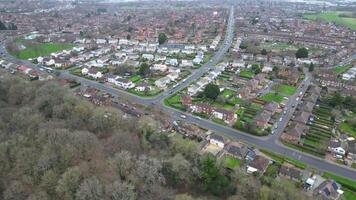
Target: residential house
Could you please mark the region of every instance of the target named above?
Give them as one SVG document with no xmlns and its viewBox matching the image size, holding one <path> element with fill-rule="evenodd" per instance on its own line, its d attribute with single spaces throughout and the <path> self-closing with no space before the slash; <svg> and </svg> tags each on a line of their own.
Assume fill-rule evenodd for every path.
<svg viewBox="0 0 356 200">
<path fill-rule="evenodd" d="M 170 78 L 166 76 L 166 77 L 161 78 L 155 81 L 155 85 L 160 88 L 165 88 L 167 84 L 171 82 L 171 79 Z"/>
<path fill-rule="evenodd" d="M 179 66 L 184 67 L 193 67 L 193 62 L 190 60 L 181 60 L 181 65 Z"/>
<path fill-rule="evenodd" d="M 299 104 L 298 109 L 298 110 L 311 113 L 313 111 L 315 103 L 313 103 L 309 101 L 306 101 L 301 104 Z"/>
<path fill-rule="evenodd" d="M 258 127 L 262 129 L 264 129 L 268 127 L 268 122 L 270 121 L 271 117 L 271 113 L 265 110 L 263 110 L 257 114 L 253 119 L 253 124 L 254 124 Z"/>
<path fill-rule="evenodd" d="M 168 68 L 167 65 L 161 64 L 154 64 L 155 65 L 151 66 L 151 69 L 154 70 L 159 71 L 163 71 L 161 72 L 167 71 Z"/>
<path fill-rule="evenodd" d="M 300 140 L 302 135 L 305 135 L 306 129 L 307 131 L 307 126 L 304 124 L 294 122 L 290 122 L 292 123 L 286 128 L 281 137 L 284 140 L 293 143 L 298 144 Z"/>
<path fill-rule="evenodd" d="M 210 144 L 216 145 L 217 146 L 221 148 L 224 148 L 225 144 L 225 141 L 223 137 L 219 135 L 215 134 L 211 134 L 209 137 L 209 140 Z"/>
<path fill-rule="evenodd" d="M 192 96 L 196 94 L 201 90 L 201 87 L 200 86 L 196 84 L 193 84 L 189 86 L 187 90 L 189 95 Z"/>
<path fill-rule="evenodd" d="M 291 85 L 295 85 L 297 84 L 299 80 L 300 72 L 295 68 L 282 68 L 284 69 L 280 69 L 277 75 L 279 77 L 285 80 L 286 83 Z"/>
<path fill-rule="evenodd" d="M 283 164 L 280 168 L 279 173 L 279 175 L 285 177 L 294 181 L 300 181 L 302 177 L 302 171 L 298 169 L 292 165 L 287 164 Z"/>
<path fill-rule="evenodd" d="M 303 97 L 303 100 L 306 102 L 312 102 L 310 103 L 315 104 L 316 103 L 318 99 L 318 95 L 312 93 L 311 95 L 309 92 L 309 94 Z"/>
<path fill-rule="evenodd" d="M 149 84 L 145 83 L 140 83 L 136 85 L 135 90 L 141 92 L 147 91 L 151 90 L 151 86 Z"/>
<path fill-rule="evenodd" d="M 248 146 L 245 145 L 237 142 L 232 142 L 227 145 L 225 145 L 225 154 L 229 155 L 237 159 L 243 160 L 246 156 L 248 151 Z"/>
<path fill-rule="evenodd" d="M 26 66 L 20 65 L 22 66 L 17 67 L 17 70 L 25 74 L 29 74 L 32 70 L 32 69 Z"/>
<path fill-rule="evenodd" d="M 292 119 L 293 121 L 298 122 L 302 124 L 307 124 L 308 121 L 311 114 L 311 113 L 306 112 L 302 111 L 298 111 L 295 115 L 293 119 Z"/>
<path fill-rule="evenodd" d="M 150 54 L 143 54 L 142 57 L 143 58 L 149 61 L 153 61 L 154 59 L 154 55 Z"/>
<path fill-rule="evenodd" d="M 329 142 L 328 147 L 328 151 L 332 153 L 337 157 L 343 158 L 341 157 L 345 156 L 347 149 L 346 145 L 343 145 L 346 143 L 343 143 L 339 140 L 335 139 L 331 139 Z M 337 156 L 338 155 L 340 156 Z"/>
<path fill-rule="evenodd" d="M 211 114 L 213 111 L 213 107 L 208 104 L 203 103 L 199 103 L 193 106 L 192 107 L 192 111 L 198 113 Z"/>
<path fill-rule="evenodd" d="M 214 117 L 225 121 L 226 122 L 230 123 L 237 119 L 237 115 L 233 112 L 223 109 L 219 108 L 215 109 L 214 109 L 213 113 Z"/>
<path fill-rule="evenodd" d="M 279 106 L 277 103 L 273 102 L 269 102 L 267 103 L 263 106 L 263 110 L 265 110 L 271 113 L 272 115 L 278 110 Z"/>
<path fill-rule="evenodd" d="M 166 56 L 162 55 L 155 55 L 155 59 L 153 59 L 157 62 L 158 61 L 165 61 L 166 60 Z"/>
<path fill-rule="evenodd" d="M 313 190 L 313 195 L 322 199 L 335 200 L 339 199 L 343 192 L 341 189 L 341 186 L 338 184 L 333 180 L 327 179 L 329 180 L 326 180 Z"/>
<path fill-rule="evenodd" d="M 196 56 L 193 60 L 193 64 L 201 64 L 203 61 L 201 58 L 197 57 Z"/>
<path fill-rule="evenodd" d="M 178 80 L 179 74 L 180 73 L 174 72 L 171 73 L 166 76 L 172 81 L 175 81 L 177 78 Z"/>
<path fill-rule="evenodd" d="M 166 62 L 167 65 L 175 66 L 179 66 L 177 65 L 179 64 L 177 59 L 167 59 Z"/>
<path fill-rule="evenodd" d="M 356 140 L 352 140 L 348 142 L 348 146 L 347 157 L 352 160 L 355 161 L 356 161 Z"/>
<path fill-rule="evenodd" d="M 252 90 L 252 88 L 247 86 L 244 87 L 238 90 L 236 94 L 238 98 L 242 99 L 246 99 L 250 97 Z"/>
<path fill-rule="evenodd" d="M 182 95 L 180 98 L 182 105 L 187 106 L 191 106 L 192 104 L 192 98 L 190 96 L 186 95 Z"/>
<path fill-rule="evenodd" d="M 270 164 L 270 160 L 262 156 L 258 155 L 256 155 L 254 159 L 250 162 L 248 163 L 247 168 L 247 172 L 250 173 L 259 172 L 263 174 L 266 170 L 269 164 Z"/>
<path fill-rule="evenodd" d="M 87 73 L 87 76 L 92 77 L 94 79 L 99 79 L 103 77 L 103 76 L 102 72 L 95 68 L 90 68 Z M 82 72 L 83 74 L 83 71 Z"/>
</svg>

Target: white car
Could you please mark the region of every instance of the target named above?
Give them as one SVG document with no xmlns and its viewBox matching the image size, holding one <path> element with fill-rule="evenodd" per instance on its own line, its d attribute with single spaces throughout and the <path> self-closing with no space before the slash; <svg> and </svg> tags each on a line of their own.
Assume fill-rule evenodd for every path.
<svg viewBox="0 0 356 200">
<path fill-rule="evenodd" d="M 186 119 L 186 116 L 184 115 L 179 116 L 184 119 Z"/>
<path fill-rule="evenodd" d="M 279 119 L 280 123 L 283 119 L 281 118 Z"/>
</svg>

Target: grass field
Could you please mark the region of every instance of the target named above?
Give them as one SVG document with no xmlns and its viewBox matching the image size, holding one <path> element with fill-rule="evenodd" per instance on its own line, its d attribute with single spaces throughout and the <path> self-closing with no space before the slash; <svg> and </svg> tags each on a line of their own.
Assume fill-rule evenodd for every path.
<svg viewBox="0 0 356 200">
<path fill-rule="evenodd" d="M 339 66 L 333 69 L 332 71 L 337 74 L 340 74 L 345 72 L 350 68 L 352 67 L 352 64 L 348 64 L 340 66 Z"/>
<path fill-rule="evenodd" d="M 340 129 L 340 131 L 350 136 L 356 137 L 356 130 L 351 127 L 345 122 L 344 122 L 340 124 L 338 128 Z"/>
<path fill-rule="evenodd" d="M 21 59 L 26 60 L 30 58 L 35 58 L 41 56 L 45 56 L 55 52 L 58 52 L 66 49 L 70 49 L 74 47 L 74 45 L 68 44 L 29 44 L 24 46 L 26 46 L 26 48 L 22 50 L 20 50 L 18 54 L 14 54 L 17 58 Z"/>
<path fill-rule="evenodd" d="M 245 70 L 242 70 L 240 73 L 240 77 L 246 78 L 250 79 L 254 77 L 255 75 L 253 72 Z"/>
<path fill-rule="evenodd" d="M 230 156 L 226 156 L 223 158 L 223 162 L 224 166 L 230 169 L 234 169 L 239 166 L 240 166 L 240 163 L 241 161 Z"/>
<path fill-rule="evenodd" d="M 141 80 L 141 77 L 138 75 L 136 75 L 131 77 L 128 79 L 134 83 L 136 83 Z"/>
<path fill-rule="evenodd" d="M 307 19 L 317 21 L 332 22 L 336 24 L 345 26 L 353 30 L 356 30 L 356 18 L 340 17 L 339 15 L 343 13 L 346 14 L 348 13 L 346 12 L 325 12 L 323 13 L 307 15 L 304 15 L 304 18 Z"/>
<path fill-rule="evenodd" d="M 231 90 L 227 89 L 225 89 L 222 94 L 224 98 L 228 98 L 233 96 L 235 92 Z"/>
<path fill-rule="evenodd" d="M 173 107 L 177 109 L 183 110 L 184 109 L 180 99 L 180 95 L 178 94 L 174 94 L 176 95 L 170 96 L 170 97 L 165 99 L 164 102 L 165 105 Z"/>
<path fill-rule="evenodd" d="M 268 102 L 272 102 L 272 101 L 277 103 L 281 103 L 283 100 L 284 99 L 283 96 L 273 93 L 275 92 L 271 92 L 261 97 L 260 99 Z"/>
<path fill-rule="evenodd" d="M 261 45 L 262 48 L 267 50 L 270 51 L 278 52 L 281 51 L 296 51 L 298 48 L 295 46 L 287 43 L 281 42 L 266 42 Z"/>
<path fill-rule="evenodd" d="M 273 90 L 284 95 L 289 96 L 293 95 L 295 93 L 296 89 L 295 87 L 287 85 L 282 84 L 278 84 L 273 86 Z"/>
</svg>

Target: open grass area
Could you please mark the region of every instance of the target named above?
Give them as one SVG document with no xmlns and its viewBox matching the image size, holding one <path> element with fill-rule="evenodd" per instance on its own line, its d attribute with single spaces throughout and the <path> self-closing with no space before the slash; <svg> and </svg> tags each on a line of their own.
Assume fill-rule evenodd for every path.
<svg viewBox="0 0 356 200">
<path fill-rule="evenodd" d="M 228 156 L 224 156 L 223 161 L 223 165 L 226 167 L 230 169 L 234 169 L 239 166 L 240 166 L 241 162 L 241 161 L 237 159 L 227 155 Z"/>
<path fill-rule="evenodd" d="M 136 83 L 141 80 L 141 77 L 138 75 L 136 75 L 131 77 L 128 79 L 134 83 Z"/>
<path fill-rule="evenodd" d="M 14 53 L 12 52 L 13 55 L 20 59 L 26 60 L 32 58 L 37 58 L 35 57 L 50 55 L 50 54 L 55 52 L 59 52 L 66 49 L 70 49 L 74 47 L 74 45 L 70 44 L 58 44 L 52 43 L 54 44 L 28 44 L 24 45 L 26 48 L 22 50 L 21 49 L 18 53 Z"/>
<path fill-rule="evenodd" d="M 239 75 L 241 77 L 251 79 L 256 75 L 251 71 L 245 70 L 242 70 Z"/>
<path fill-rule="evenodd" d="M 340 131 L 350 136 L 356 137 L 356 130 L 349 126 L 346 122 L 342 122 L 338 127 Z"/>
<path fill-rule="evenodd" d="M 268 51 L 278 52 L 281 51 L 296 51 L 298 48 L 295 46 L 294 45 L 283 42 L 266 42 L 261 45 L 262 49 L 266 49 Z"/>
<path fill-rule="evenodd" d="M 340 14 L 348 14 L 348 12 L 324 12 L 324 13 L 305 15 L 304 14 L 304 18 L 307 19 L 317 21 L 332 22 L 338 25 L 342 25 L 347 27 L 353 30 L 356 30 L 356 18 L 348 17 L 340 17 Z"/>
<path fill-rule="evenodd" d="M 284 95 L 289 96 L 293 95 L 295 93 L 296 89 L 296 87 L 282 84 L 278 84 L 273 86 L 273 90 Z"/>
<path fill-rule="evenodd" d="M 72 68 L 74 69 L 70 69 L 69 72 L 74 75 L 78 76 L 82 76 L 82 71 L 81 73 L 82 69 L 80 68 Z"/>
<path fill-rule="evenodd" d="M 261 97 L 260 98 L 260 99 L 268 102 L 272 102 L 272 101 L 277 103 L 281 103 L 283 100 L 284 99 L 283 96 L 273 93 L 275 92 L 272 92 L 268 93 L 265 95 Z"/>
<path fill-rule="evenodd" d="M 171 96 L 168 98 L 164 99 L 164 103 L 166 106 L 170 106 L 180 110 L 184 110 L 184 108 L 182 104 L 180 99 L 180 95 L 178 94 L 174 94 L 176 95 Z"/>
<path fill-rule="evenodd" d="M 347 64 L 345 65 L 339 66 L 335 68 L 332 69 L 333 72 L 337 74 L 340 74 L 345 72 L 350 68 L 352 67 L 352 64 Z"/>
<path fill-rule="evenodd" d="M 161 93 L 164 90 L 158 89 L 160 88 L 153 87 L 151 90 L 147 91 L 137 91 L 133 88 L 128 90 L 127 91 L 138 96 L 145 97 L 150 97 L 155 96 Z"/>
<path fill-rule="evenodd" d="M 227 89 L 225 89 L 222 94 L 223 97 L 225 98 L 229 98 L 233 96 L 235 92 L 231 90 Z"/>
<path fill-rule="evenodd" d="M 343 196 L 344 194 L 344 199 L 347 200 L 355 200 L 356 198 L 356 192 L 352 192 L 351 190 L 345 189 L 347 190 L 343 189 L 344 193 Z"/>
</svg>

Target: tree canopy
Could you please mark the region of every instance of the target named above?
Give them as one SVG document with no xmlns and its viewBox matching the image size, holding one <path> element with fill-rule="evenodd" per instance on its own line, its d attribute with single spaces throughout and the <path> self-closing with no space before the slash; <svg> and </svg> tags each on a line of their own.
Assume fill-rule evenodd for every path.
<svg viewBox="0 0 356 200">
<path fill-rule="evenodd" d="M 7 30 L 7 28 L 3 22 L 1 20 L 0 22 L 0 30 Z"/>
<path fill-rule="evenodd" d="M 160 45 L 165 43 L 167 40 L 168 39 L 165 33 L 160 33 L 158 37 L 158 42 Z"/>
<path fill-rule="evenodd" d="M 219 86 L 218 86 L 214 84 L 211 83 L 207 85 L 204 90 L 204 95 L 208 98 L 212 99 L 216 99 L 220 93 L 220 91 Z"/>
<path fill-rule="evenodd" d="M 245 170 L 227 171 L 213 155 L 200 155 L 197 141 L 185 139 L 178 135 L 170 137 L 159 129 L 162 125 L 159 119 L 146 116 L 139 118 L 126 116 L 119 110 L 108 107 L 97 107 L 83 99 L 73 95 L 70 90 L 64 88 L 54 81 L 44 82 L 29 82 L 19 79 L 5 76 L 0 82 L 0 199 L 8 200 L 35 199 L 82 200 L 92 199 L 105 200 L 130 200 L 143 199 L 152 200 L 175 199 L 234 199 L 238 198 L 256 200 L 262 196 L 277 200 L 292 199 L 304 199 L 302 194 L 291 184 L 285 184 L 270 178 L 268 182 L 250 175 L 246 174 Z"/>
<path fill-rule="evenodd" d="M 139 69 L 139 73 L 138 71 L 139 75 L 140 75 L 144 77 L 146 77 L 150 72 L 150 66 L 145 62 L 143 63 L 142 63 Z"/>
<path fill-rule="evenodd" d="M 299 48 L 296 53 L 296 58 L 307 58 L 308 56 L 308 50 L 306 48 L 302 47 L 303 48 Z"/>
</svg>

